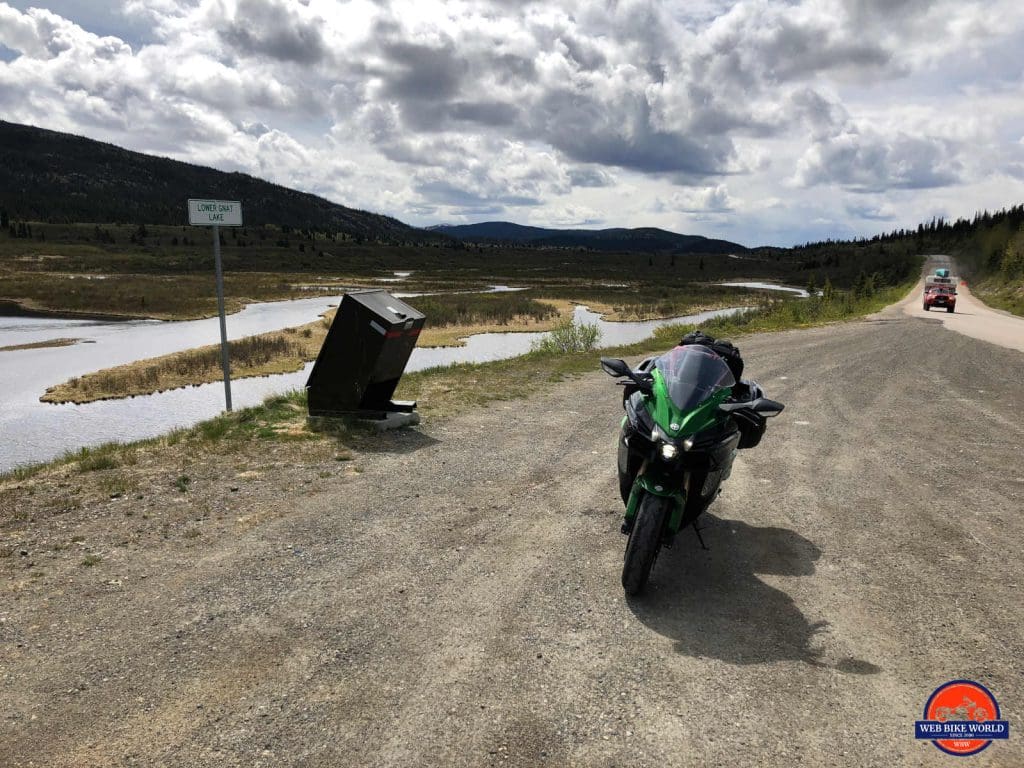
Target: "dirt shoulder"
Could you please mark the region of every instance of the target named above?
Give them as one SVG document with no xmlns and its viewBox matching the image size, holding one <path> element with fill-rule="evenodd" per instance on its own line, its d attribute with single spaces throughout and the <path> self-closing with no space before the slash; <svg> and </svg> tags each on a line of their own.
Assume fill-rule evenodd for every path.
<svg viewBox="0 0 1024 768">
<path fill-rule="evenodd" d="M 718 765 L 739 766 L 944 764 L 949 758 L 913 738 L 913 724 L 933 688 L 952 677 L 975 678 L 993 690 L 1011 722 L 1022 717 L 1020 582 L 1024 574 L 1024 482 L 1014 457 L 1024 439 L 1018 382 L 1024 379 L 1024 357 L 948 331 L 939 323 L 890 310 L 873 320 L 742 339 L 748 372 L 788 407 L 757 449 L 742 453 L 703 534 L 710 552 L 685 535 L 657 562 L 649 595 L 626 602 L 618 582 L 624 545 L 614 475 L 614 436 L 621 413 L 618 389 L 600 372 L 553 383 L 526 400 L 491 404 L 407 431 L 353 442 L 351 459 L 329 442 L 238 443 L 236 448 L 136 456 L 133 487 L 104 492 L 91 480 L 118 468 L 49 473 L 0 488 L 4 600 L 0 609 L 1 765 L 245 766 Z M 1017 765 L 1024 761 L 1024 741 L 1010 738 L 975 758 L 977 765 Z M 947 365 L 932 365 L 935 348 L 946 350 Z"/>
</svg>

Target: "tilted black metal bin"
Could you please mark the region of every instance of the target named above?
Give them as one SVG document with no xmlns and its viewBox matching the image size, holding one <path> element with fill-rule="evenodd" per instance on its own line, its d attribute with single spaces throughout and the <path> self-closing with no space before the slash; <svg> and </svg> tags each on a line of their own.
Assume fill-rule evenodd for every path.
<svg viewBox="0 0 1024 768">
<path fill-rule="evenodd" d="M 330 416 L 356 413 L 373 418 L 385 418 L 389 413 L 413 411 L 417 403 L 391 400 L 425 321 L 425 315 L 381 289 L 345 294 L 307 381 L 309 412 L 311 416 Z"/>
</svg>

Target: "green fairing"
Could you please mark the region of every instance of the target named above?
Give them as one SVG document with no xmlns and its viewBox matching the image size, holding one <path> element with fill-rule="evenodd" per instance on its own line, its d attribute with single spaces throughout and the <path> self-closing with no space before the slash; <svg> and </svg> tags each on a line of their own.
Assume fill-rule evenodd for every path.
<svg viewBox="0 0 1024 768">
<path fill-rule="evenodd" d="M 715 425 L 722 417 L 717 407 L 731 395 L 731 388 L 724 388 L 696 408 L 686 413 L 677 408 L 670 397 L 661 370 L 655 369 L 653 373 L 653 394 L 645 398 L 645 404 L 654 422 L 672 439 L 696 434 Z M 674 503 L 668 526 L 673 533 L 678 532 L 684 512 L 685 494 L 682 489 L 656 490 L 653 483 L 643 474 L 636 478 L 627 503 L 625 520 L 631 523 L 635 518 L 642 492 L 672 499 Z M 671 424 L 676 424 L 678 429 L 672 429 Z"/>
<path fill-rule="evenodd" d="M 653 373 L 654 383 L 653 397 L 646 398 L 646 406 L 655 423 L 669 436 L 675 438 L 698 433 L 714 425 L 722 417 L 717 407 L 731 395 L 731 388 L 723 388 L 701 405 L 687 413 L 677 408 L 669 396 L 666 384 L 660 370 L 655 369 Z M 671 424 L 676 424 L 678 429 L 671 429 Z"/>
<path fill-rule="evenodd" d="M 717 407 L 731 395 L 731 388 L 722 389 L 696 408 L 686 413 L 676 407 L 669 395 L 661 370 L 655 369 L 653 373 L 653 392 L 643 400 L 653 420 L 668 436 L 675 439 L 698 433 L 713 426 L 723 418 Z M 635 518 L 643 492 L 673 500 L 673 506 L 668 526 L 673 533 L 678 532 L 682 520 L 685 503 L 685 492 L 681 489 L 667 489 L 657 490 L 653 481 L 641 474 L 635 480 L 626 505 L 625 520 L 630 524 Z M 620 425 L 624 427 L 628 419 L 624 417 Z M 677 429 L 672 429 L 672 424 L 676 425 Z"/>
</svg>

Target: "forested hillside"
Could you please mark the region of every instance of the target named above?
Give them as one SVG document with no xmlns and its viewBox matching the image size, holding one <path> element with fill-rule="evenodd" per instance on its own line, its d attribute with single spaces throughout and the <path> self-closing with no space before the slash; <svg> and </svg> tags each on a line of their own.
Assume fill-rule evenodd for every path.
<svg viewBox="0 0 1024 768">
<path fill-rule="evenodd" d="M 747 248 L 734 242 L 695 235 L 687 235 L 652 227 L 638 228 L 613 228 L 597 230 L 573 229 L 552 229 L 526 226 L 500 221 L 461 225 L 439 225 L 431 229 L 473 244 L 514 244 L 542 248 L 581 248 L 595 250 L 627 252 L 654 252 L 667 251 L 682 254 L 745 253 Z"/>
<path fill-rule="evenodd" d="M 358 241 L 421 243 L 447 241 L 444 235 L 410 227 L 393 218 L 346 207 L 316 196 L 290 189 L 241 173 L 231 173 L 131 151 L 78 136 L 0 121 L 0 207 L 9 219 L 60 223 L 83 222 L 105 224 L 187 224 L 186 201 L 189 197 L 242 200 L 245 224 L 256 226 L 266 224 L 347 236 Z"/>
</svg>

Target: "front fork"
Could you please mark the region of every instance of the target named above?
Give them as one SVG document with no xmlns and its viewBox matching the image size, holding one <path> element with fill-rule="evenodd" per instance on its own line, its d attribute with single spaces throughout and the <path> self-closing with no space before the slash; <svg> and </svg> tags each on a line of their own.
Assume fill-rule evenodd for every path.
<svg viewBox="0 0 1024 768">
<path fill-rule="evenodd" d="M 627 502 L 624 521 L 622 529 L 625 534 L 631 531 L 634 524 L 642 495 L 645 493 L 673 500 L 672 510 L 668 523 L 668 527 L 670 535 L 677 533 L 681 525 L 686 498 L 684 489 L 671 489 L 668 484 L 660 483 L 647 476 L 648 462 L 644 461 L 635 479 Z"/>
</svg>

